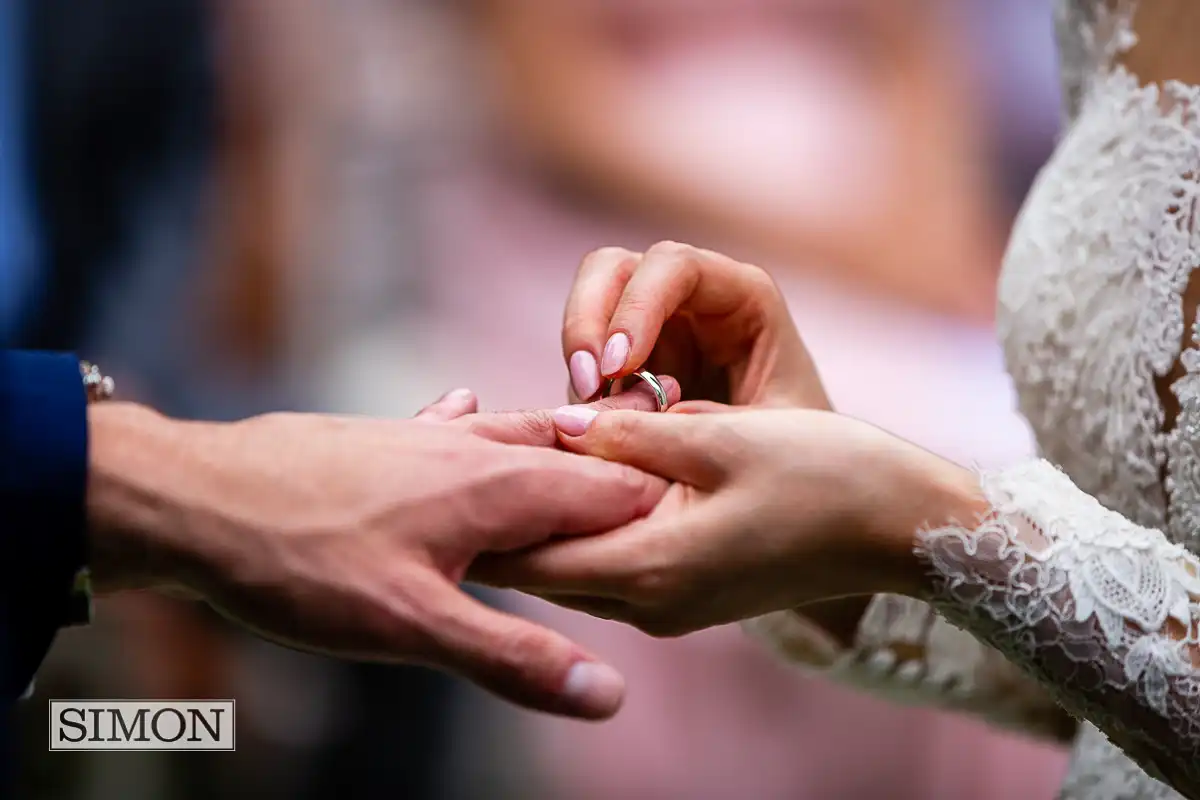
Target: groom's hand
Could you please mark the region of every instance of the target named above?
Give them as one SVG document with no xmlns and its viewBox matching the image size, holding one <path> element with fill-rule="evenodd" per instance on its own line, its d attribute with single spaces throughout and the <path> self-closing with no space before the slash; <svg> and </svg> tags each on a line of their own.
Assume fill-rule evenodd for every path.
<svg viewBox="0 0 1200 800">
<path fill-rule="evenodd" d="M 650 511 L 665 491 L 666 483 L 632 468 L 554 449 L 555 429 L 550 413 L 474 414 L 474 398 L 452 394 L 413 420 L 389 421 L 292 414 L 270 415 L 232 424 L 183 423 L 128 404 L 94 406 L 91 413 L 92 455 L 89 495 L 94 580 L 100 589 L 178 585 L 200 595 L 229 616 L 268 637 L 301 648 L 350 658 L 420 663 L 455 671 L 515 702 L 539 710 L 588 718 L 605 718 L 618 710 L 624 683 L 616 672 L 559 634 L 480 604 L 457 587 L 470 564 L 481 553 L 519 550 L 558 536 L 596 533 L 618 527 Z M 603 404 L 616 407 L 645 407 L 654 401 L 632 391 Z M 678 386 L 670 382 L 671 399 L 678 400 Z"/>
</svg>

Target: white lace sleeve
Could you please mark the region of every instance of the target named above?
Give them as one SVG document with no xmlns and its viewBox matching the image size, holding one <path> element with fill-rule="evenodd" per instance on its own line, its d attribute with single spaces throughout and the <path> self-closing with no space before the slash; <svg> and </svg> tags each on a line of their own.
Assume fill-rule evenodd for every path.
<svg viewBox="0 0 1200 800">
<path fill-rule="evenodd" d="M 800 613 L 791 611 L 774 613 L 746 622 L 746 629 L 785 658 L 824 677 L 900 704 L 929 706 L 978 716 L 997 726 L 1029 735 L 1067 742 L 1077 732 L 1074 720 L 1059 706 L 1052 695 L 1000 653 L 950 623 L 925 602 L 909 597 L 881 594 L 872 598 L 858 625 L 852 647 L 844 648 Z"/>
<path fill-rule="evenodd" d="M 1200 561 L 1161 532 L 1136 525 L 1076 488 L 1069 478 L 1046 462 L 1038 461 L 983 477 L 983 488 L 992 511 L 975 527 L 948 526 L 927 531 L 919 535 L 918 552 L 931 567 L 930 601 L 950 620 L 998 649 L 1052 692 L 1065 709 L 1093 723 L 1151 774 L 1192 797 L 1200 797 L 1200 643 L 1197 632 L 1200 609 Z"/>
<path fill-rule="evenodd" d="M 797 661 L 824 669 L 829 676 L 897 699 L 981 713 L 994 722 L 1050 735 L 1062 735 L 1062 720 L 1052 712 L 1055 702 L 1075 717 L 1092 722 L 1150 773 L 1191 797 L 1200 799 L 1200 560 L 1159 531 L 1134 524 L 1075 487 L 1067 476 L 1045 461 L 1033 461 L 1008 470 L 984 474 L 981 481 L 991 512 L 974 526 L 951 525 L 918 533 L 917 553 L 931 567 L 929 601 L 945 621 L 916 599 L 877 595 L 860 624 L 855 647 L 843 650 L 796 614 L 772 614 L 747 623 L 748 628 Z M 1013 664 L 1045 689 L 1039 692 L 1012 671 Z"/>
</svg>

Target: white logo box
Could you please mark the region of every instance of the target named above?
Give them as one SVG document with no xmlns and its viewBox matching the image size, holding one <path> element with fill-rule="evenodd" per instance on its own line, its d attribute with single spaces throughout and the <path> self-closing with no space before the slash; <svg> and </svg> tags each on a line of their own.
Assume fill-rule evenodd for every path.
<svg viewBox="0 0 1200 800">
<path fill-rule="evenodd" d="M 49 750 L 84 751 L 136 750 L 143 751 L 232 751 L 236 749 L 235 700 L 173 700 L 151 701 L 121 700 L 50 700 Z"/>
</svg>

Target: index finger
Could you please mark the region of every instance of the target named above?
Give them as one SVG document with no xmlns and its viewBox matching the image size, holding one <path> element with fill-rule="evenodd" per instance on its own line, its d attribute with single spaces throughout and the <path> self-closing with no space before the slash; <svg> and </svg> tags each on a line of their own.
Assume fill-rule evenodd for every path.
<svg viewBox="0 0 1200 800">
<path fill-rule="evenodd" d="M 702 318 L 714 332 L 701 343 L 712 349 L 713 359 L 719 363 L 745 348 L 747 342 L 766 329 L 771 330 L 783 322 L 792 328 L 786 306 L 772 278 L 763 270 L 714 252 L 672 242 L 662 242 L 650 248 L 627 283 L 611 317 L 601 371 L 604 377 L 623 377 L 639 369 L 649 357 L 667 319 L 682 311 Z"/>
</svg>

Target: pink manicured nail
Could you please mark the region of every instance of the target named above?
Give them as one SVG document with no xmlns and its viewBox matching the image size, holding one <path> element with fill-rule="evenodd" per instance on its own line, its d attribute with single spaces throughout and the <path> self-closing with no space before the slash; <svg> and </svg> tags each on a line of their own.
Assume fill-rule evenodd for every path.
<svg viewBox="0 0 1200 800">
<path fill-rule="evenodd" d="M 570 668 L 563 687 L 563 694 L 567 699 L 584 707 L 595 716 L 610 716 L 618 710 L 624 697 L 625 689 L 625 681 L 617 671 L 605 664 L 593 662 L 578 662 Z"/>
<path fill-rule="evenodd" d="M 600 375 L 595 357 L 589 351 L 581 350 L 576 352 L 570 357 L 569 370 L 574 391 L 580 400 L 587 401 L 597 392 L 600 386 Z"/>
<path fill-rule="evenodd" d="M 553 416 L 555 424 L 559 431 L 568 436 L 580 436 L 584 434 L 598 413 L 595 409 L 580 405 L 561 407 L 555 411 Z"/>
<path fill-rule="evenodd" d="M 600 369 L 603 376 L 610 376 L 620 371 L 624 366 L 630 355 L 631 343 L 628 335 L 622 331 L 612 335 L 606 345 L 602 356 Z"/>
</svg>

